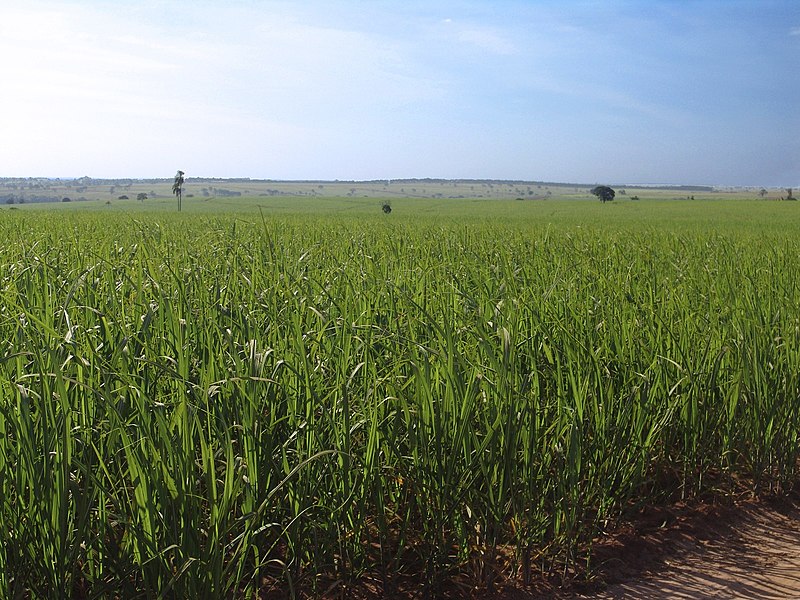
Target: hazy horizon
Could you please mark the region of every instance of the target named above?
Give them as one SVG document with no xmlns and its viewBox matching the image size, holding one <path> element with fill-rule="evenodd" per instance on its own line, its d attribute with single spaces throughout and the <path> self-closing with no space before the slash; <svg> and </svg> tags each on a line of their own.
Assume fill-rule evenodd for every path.
<svg viewBox="0 0 800 600">
<path fill-rule="evenodd" d="M 184 173 L 185 182 L 200 181 L 241 182 L 255 182 L 291 184 L 310 184 L 323 183 L 327 184 L 372 183 L 386 182 L 392 184 L 408 182 L 445 182 L 457 183 L 536 184 L 570 187 L 584 187 L 598 185 L 609 185 L 615 187 L 646 188 L 696 187 L 743 188 L 757 188 L 765 186 L 745 185 L 738 186 L 703 182 L 644 182 L 622 181 L 560 181 L 525 179 L 473 178 L 407 177 L 394 179 L 386 178 L 354 179 L 321 179 L 317 178 L 295 179 L 265 178 L 244 176 L 230 177 L 206 176 L 194 176 Z M 174 181 L 174 176 L 130 177 L 125 176 L 115 177 L 94 177 L 88 173 L 81 176 L 50 177 L 45 175 L 0 176 L 0 181 L 9 180 L 43 180 L 70 182 L 88 178 L 95 182 L 129 181 L 134 182 L 157 181 L 170 182 Z M 770 189 L 785 189 L 784 185 L 766 186 Z"/>
<path fill-rule="evenodd" d="M 664 185 L 709 185 L 739 187 L 800 187 L 800 80 L 800 6 L 795 0 L 624 1 L 377 1 L 305 2 L 236 0 L 222 4 L 209 1 L 1 0 L 0 50 L 7 58 L 0 67 L 5 92 L 0 99 L 0 177 L 131 179 L 169 178 L 180 168 L 190 177 L 284 180 L 479 179 L 581 183 L 660 182 Z"/>
</svg>

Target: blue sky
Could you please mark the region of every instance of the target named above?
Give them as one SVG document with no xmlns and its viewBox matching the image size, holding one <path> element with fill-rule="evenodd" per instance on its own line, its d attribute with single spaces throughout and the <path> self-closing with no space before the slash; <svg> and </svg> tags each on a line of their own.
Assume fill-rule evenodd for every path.
<svg viewBox="0 0 800 600">
<path fill-rule="evenodd" d="M 366 179 L 419 177 L 516 179 L 598 183 L 669 183 L 800 187 L 800 0 L 544 1 L 501 0 L 483 1 L 177 1 L 0 0 L 0 176 L 170 177 L 178 167 L 191 176 L 291 179 Z"/>
</svg>

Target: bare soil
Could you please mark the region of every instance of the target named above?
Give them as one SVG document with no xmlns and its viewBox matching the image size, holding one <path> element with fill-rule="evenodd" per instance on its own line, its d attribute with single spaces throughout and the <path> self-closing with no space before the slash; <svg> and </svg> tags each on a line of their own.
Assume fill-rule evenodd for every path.
<svg viewBox="0 0 800 600">
<path fill-rule="evenodd" d="M 594 562 L 591 572 L 565 582 L 542 582 L 526 589 L 508 585 L 487 598 L 495 600 L 530 600 L 548 598 L 559 600 L 593 599 L 598 600 L 627 599 L 751 599 L 755 600 L 800 599 L 800 492 L 788 496 L 717 501 L 709 500 L 663 507 L 647 507 L 634 519 L 595 543 L 592 553 Z"/>
<path fill-rule="evenodd" d="M 594 577 L 594 590 L 554 591 L 553 597 L 607 599 L 630 598 L 667 599 L 735 598 L 770 599 L 800 598 L 800 497 L 796 494 L 788 497 L 744 500 L 725 506 L 709 503 L 690 507 L 678 505 L 670 509 L 646 509 L 641 518 L 616 535 L 600 543 L 596 549 L 597 572 Z"/>
<path fill-rule="evenodd" d="M 647 507 L 634 519 L 595 543 L 593 550 L 593 566 L 591 572 L 565 582 L 543 581 L 526 590 L 509 584 L 492 595 L 482 596 L 496 600 L 530 600 L 548 598 L 559 600 L 593 599 L 598 600 L 627 599 L 750 599 L 757 600 L 800 599 L 800 492 L 788 496 L 717 501 L 709 500 L 663 507 Z"/>
<path fill-rule="evenodd" d="M 452 581 L 437 591 L 424 589 L 413 576 L 390 591 L 375 583 L 347 588 L 334 585 L 323 597 L 333 599 L 376 600 L 383 599 L 414 600 L 426 598 L 506 600 L 651 599 L 747 599 L 770 600 L 800 598 L 800 491 L 785 496 L 695 501 L 691 503 L 678 503 L 668 507 L 646 507 L 630 520 L 594 543 L 590 573 L 574 573 L 565 580 L 558 577 L 536 579 L 527 587 L 516 581 L 498 581 L 493 590 L 470 588 L 469 584 Z M 263 595 L 267 599 L 279 596 Z"/>
</svg>

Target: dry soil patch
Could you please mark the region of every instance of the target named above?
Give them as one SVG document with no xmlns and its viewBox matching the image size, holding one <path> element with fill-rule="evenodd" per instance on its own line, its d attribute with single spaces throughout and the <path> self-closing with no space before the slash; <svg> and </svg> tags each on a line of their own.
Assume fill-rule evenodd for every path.
<svg viewBox="0 0 800 600">
<path fill-rule="evenodd" d="M 795 498 L 740 502 L 730 507 L 708 506 L 682 510 L 681 507 L 654 512 L 652 519 L 644 521 L 640 528 L 605 542 L 599 548 L 598 559 L 602 561 L 598 577 L 609 583 L 605 590 L 595 593 L 570 593 L 561 597 L 607 599 L 627 598 L 676 599 L 722 598 L 778 599 L 800 598 L 800 502 Z"/>
</svg>

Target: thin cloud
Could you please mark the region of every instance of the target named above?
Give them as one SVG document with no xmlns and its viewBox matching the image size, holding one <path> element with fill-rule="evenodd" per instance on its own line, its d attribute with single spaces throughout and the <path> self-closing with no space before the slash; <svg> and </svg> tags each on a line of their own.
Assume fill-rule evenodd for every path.
<svg viewBox="0 0 800 600">
<path fill-rule="evenodd" d="M 796 166 L 781 167 L 760 148 L 778 147 L 782 156 L 797 156 L 794 146 L 769 134 L 778 128 L 798 129 L 791 93 L 798 83 L 784 76 L 794 64 L 793 40 L 800 40 L 800 27 L 761 11 L 762 26 L 792 38 L 792 43 L 768 45 L 756 54 L 748 16 L 719 25 L 717 11 L 703 3 L 661 3 L 648 16 L 624 4 L 507 2 L 497 6 L 468 0 L 446 0 L 440 3 L 377 3 L 267 0 L 224 3 L 150 0 L 140 3 L 114 3 L 83 0 L 33 0 L 17 3 L 0 1 L 4 8 L 0 29 L 0 73 L 5 93 L 0 96 L 1 163 L 6 172 L 144 175 L 156 173 L 179 157 L 188 172 L 293 178 L 373 178 L 386 171 L 443 176 L 534 176 L 588 180 L 605 178 L 750 180 L 748 173 L 796 173 Z M 608 139 L 620 142 L 615 173 L 605 150 Z"/>
<path fill-rule="evenodd" d="M 464 24 L 451 18 L 445 18 L 440 21 L 445 27 L 447 36 L 460 42 L 489 52 L 496 55 L 509 55 L 517 52 L 517 47 L 505 32 L 495 28 L 472 23 Z"/>
<path fill-rule="evenodd" d="M 498 55 L 507 55 L 514 54 L 516 50 L 515 45 L 503 35 L 493 29 L 478 27 L 470 27 L 461 30 L 457 37 L 461 41 Z"/>
</svg>

